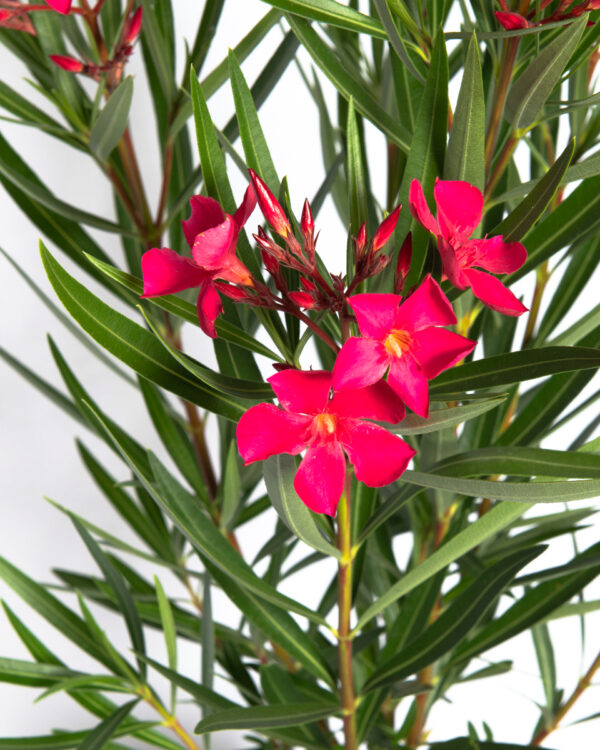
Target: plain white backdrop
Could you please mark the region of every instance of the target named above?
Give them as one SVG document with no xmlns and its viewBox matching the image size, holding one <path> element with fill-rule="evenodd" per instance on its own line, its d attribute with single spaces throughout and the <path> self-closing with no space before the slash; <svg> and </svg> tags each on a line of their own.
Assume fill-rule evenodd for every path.
<svg viewBox="0 0 600 750">
<path fill-rule="evenodd" d="M 2 507 L 0 554 L 35 579 L 57 583 L 50 570 L 54 567 L 98 573 L 68 519 L 42 498 L 46 496 L 132 542 L 135 538 L 96 491 L 77 454 L 74 437 L 79 436 L 121 481 L 127 476 L 119 460 L 95 437 L 66 416 L 0 361 L 0 500 Z M 0 257 L 0 345 L 61 390 L 62 385 L 47 346 L 46 334 L 50 332 L 75 372 L 98 404 L 144 445 L 163 454 L 139 395 L 94 358 L 51 314 L 4 259 Z M 487 660 L 513 659 L 515 669 L 506 676 L 455 687 L 430 715 L 431 739 L 443 739 L 466 734 L 469 719 L 480 731 L 483 720 L 491 726 L 498 741 L 524 743 L 530 738 L 538 713 L 534 703 L 544 700 L 530 637 L 525 634 L 485 654 Z M 288 176 L 293 204 L 299 210 L 305 196 L 313 197 L 324 176 L 316 111 L 295 66 L 291 65 L 261 111 L 262 122 L 279 174 Z M 100 215 L 111 215 L 112 205 L 107 183 L 92 161 L 39 133 L 7 123 L 0 123 L 1 132 L 59 198 Z M 0 737 L 45 734 L 53 728 L 74 729 L 91 727 L 96 722 L 64 695 L 54 695 L 34 705 L 42 690 L 0 684 Z M 550 626 L 556 650 L 558 682 L 568 695 L 600 648 L 600 613 L 588 617 L 583 660 L 578 620 L 558 620 Z M 37 249 L 39 233 L 0 187 L 0 244 L 54 301 L 54 294 L 44 275 Z M 155 203 L 161 183 L 154 123 L 141 63 L 141 52 L 137 49 L 128 67 L 136 82 L 132 115 L 132 131 L 149 195 Z M 204 72 L 211 70 L 269 8 L 258 0 L 227 2 Z M 99 667 L 38 616 L 0 580 L 0 595 L 44 642 L 72 668 L 99 672 Z M 317 221 L 321 230 L 320 249 L 333 271 L 342 270 L 345 256 L 345 231 L 328 201 Z M 545 745 L 556 750 L 593 750 L 600 746 L 593 722 L 558 730 Z M 181 67 L 184 37 L 190 42 L 200 17 L 202 4 L 174 0 Z M 0 48 L 2 79 L 37 102 L 41 99 L 24 80 L 26 72 L 4 48 Z M 272 30 L 264 47 L 241 66 L 249 82 L 253 82 L 282 36 L 281 28 Z M 240 537 L 244 553 L 251 558 L 274 523 L 272 514 L 261 518 Z M 314 583 L 317 574 L 312 568 L 309 574 L 291 579 L 286 591 L 311 606 L 320 598 Z M 0 656 L 28 659 L 27 653 L 0 612 Z M 113 642 L 126 651 L 129 643 L 119 618 L 99 608 L 92 608 Z M 384 189 L 385 144 L 371 132 L 373 182 L 378 196 Z M 231 93 L 226 85 L 208 102 L 215 122 L 223 127 L 233 110 Z M 182 643 L 180 654 L 180 670 L 197 679 L 200 671 L 199 648 Z M 598 711 L 598 691 L 592 687 L 569 716 L 564 725 Z M 538 564 L 545 567 L 567 561 L 572 553 L 569 540 L 555 542 Z M 197 356 L 213 357 L 199 329 L 186 332 L 186 348 Z M 237 614 L 217 591 L 214 606 L 218 621 L 235 626 Z M 166 663 L 165 645 L 158 633 L 148 633 L 148 650 L 155 659 Z M 90 230 L 100 245 L 120 261 L 120 251 L 115 237 Z M 241 747 L 244 743 L 233 732 L 213 736 L 213 748 Z M 190 728 L 199 719 L 197 708 L 182 704 L 179 713 Z M 240 198 L 246 183 L 234 166 L 230 167 L 235 192 Z M 184 595 L 166 573 L 158 571 L 164 584 L 179 597 Z M 580 536 L 584 547 L 598 538 L 597 525 Z M 561 432 L 554 447 L 566 447 L 570 435 Z M 144 564 L 141 572 L 150 577 L 157 571 Z M 598 299 L 591 284 L 585 291 L 589 298 Z M 599 595 L 598 586 L 590 587 L 589 599 Z M 300 54 L 302 63 L 308 71 L 311 62 Z M 151 711 L 138 710 L 136 715 L 152 717 Z M 332 88 L 323 82 L 333 102 Z M 249 227 L 259 221 L 255 213 Z"/>
</svg>

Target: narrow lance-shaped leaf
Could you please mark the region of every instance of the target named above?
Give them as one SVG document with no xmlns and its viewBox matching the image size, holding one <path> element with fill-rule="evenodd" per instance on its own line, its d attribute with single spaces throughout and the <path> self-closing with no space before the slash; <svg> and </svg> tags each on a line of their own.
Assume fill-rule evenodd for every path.
<svg viewBox="0 0 600 750">
<path fill-rule="evenodd" d="M 280 9 L 308 19 L 324 23 L 351 31 L 368 34 L 377 38 L 386 39 L 385 31 L 377 20 L 335 0 L 265 0 L 271 5 Z"/>
<path fill-rule="evenodd" d="M 292 727 L 326 718 L 339 712 L 341 708 L 336 704 L 327 705 L 320 702 L 311 702 L 286 705 L 256 706 L 245 708 L 229 709 L 212 714 L 197 725 L 195 729 L 195 734 L 204 734 L 210 732 L 231 729 L 248 730 L 266 728 Z"/>
<path fill-rule="evenodd" d="M 129 702 L 118 708 L 115 712 L 100 723 L 95 729 L 90 732 L 82 743 L 78 746 L 79 750 L 100 750 L 113 735 L 114 737 L 115 732 L 139 701 L 139 698 Z"/>
<path fill-rule="evenodd" d="M 89 145 L 90 149 L 100 161 L 105 161 L 120 141 L 127 125 L 133 94 L 133 76 L 127 76 L 112 93 L 97 118 L 91 130 L 89 138 Z"/>
<path fill-rule="evenodd" d="M 527 196 L 494 230 L 494 234 L 502 234 L 506 243 L 521 240 L 533 225 L 543 213 L 559 186 L 573 155 L 575 147 L 575 140 L 571 139 L 564 150 L 548 171 L 537 183 Z"/>
<path fill-rule="evenodd" d="M 296 471 L 296 465 L 294 457 L 286 455 L 272 456 L 264 462 L 263 467 L 267 490 L 270 499 L 282 520 L 290 530 L 311 547 L 329 556 L 340 557 L 340 551 L 327 541 L 320 530 L 311 512 L 298 497 L 293 485 L 293 481 Z"/>
<path fill-rule="evenodd" d="M 463 77 L 451 128 L 444 166 L 444 180 L 466 180 L 483 191 L 485 174 L 484 146 L 485 138 L 485 105 L 479 48 L 476 36 L 474 32 L 467 49 Z"/>
<path fill-rule="evenodd" d="M 577 45 L 589 17 L 585 13 L 572 23 L 542 50 L 513 84 L 506 99 L 505 116 L 514 129 L 528 128 L 535 120 L 544 103 L 559 81 L 562 73 Z"/>
</svg>

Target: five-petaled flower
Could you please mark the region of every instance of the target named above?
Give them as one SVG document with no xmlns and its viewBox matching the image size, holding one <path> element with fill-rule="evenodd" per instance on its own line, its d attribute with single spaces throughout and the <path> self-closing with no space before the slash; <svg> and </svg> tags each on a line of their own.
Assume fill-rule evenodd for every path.
<svg viewBox="0 0 600 750">
<path fill-rule="evenodd" d="M 240 419 L 236 430 L 239 450 L 246 464 L 282 453 L 297 455 L 307 449 L 294 479 L 294 487 L 302 501 L 313 511 L 334 516 L 343 490 L 346 472 L 345 452 L 354 468 L 357 479 L 372 487 L 384 486 L 396 480 L 405 470 L 415 451 L 399 437 L 380 426 L 364 420 L 377 420 L 396 423 L 404 417 L 404 406 L 385 381 L 359 390 L 332 391 L 332 374 L 327 371 L 300 371 L 289 369 L 277 373 L 268 379 L 283 409 L 264 403 L 250 408 Z"/>
<path fill-rule="evenodd" d="M 362 337 L 351 337 L 345 343 L 337 357 L 333 371 L 333 387 L 337 390 L 362 388 L 378 381 L 388 373 L 387 382 L 401 399 L 415 412 L 424 417 L 428 416 L 429 399 L 427 381 L 463 358 L 473 350 L 475 342 L 439 326 L 456 324 L 456 318 L 451 305 L 439 285 L 428 275 L 418 289 L 403 301 L 401 295 L 365 293 L 348 298 L 348 302 L 355 314 Z"/>
<path fill-rule="evenodd" d="M 192 258 L 182 256 L 168 248 L 153 248 L 142 256 L 142 270 L 144 285 L 144 298 L 176 293 L 189 288 L 199 287 L 197 306 L 199 324 L 203 331 L 211 337 L 216 337 L 215 320 L 224 309 L 213 280 L 218 279 L 245 286 L 253 286 L 252 277 L 248 269 L 234 254 L 239 233 L 256 205 L 256 198 L 251 185 L 246 191 L 243 201 L 232 217 L 226 214 L 216 200 L 203 196 L 193 196 L 190 201 L 192 212 L 190 218 L 182 222 L 184 233 L 192 252 Z"/>
<path fill-rule="evenodd" d="M 517 316 L 528 310 L 492 273 L 510 273 L 516 271 L 525 263 L 527 252 L 520 242 L 504 242 L 502 236 L 480 239 L 468 239 L 481 221 L 483 206 L 483 196 L 479 189 L 467 182 L 437 180 L 434 189 L 434 196 L 437 206 L 437 222 L 430 211 L 419 180 L 412 180 L 409 193 L 409 206 L 412 214 L 425 228 L 436 236 L 445 275 L 456 288 L 463 290 L 470 286 L 474 295 L 490 308 L 510 316 Z"/>
</svg>

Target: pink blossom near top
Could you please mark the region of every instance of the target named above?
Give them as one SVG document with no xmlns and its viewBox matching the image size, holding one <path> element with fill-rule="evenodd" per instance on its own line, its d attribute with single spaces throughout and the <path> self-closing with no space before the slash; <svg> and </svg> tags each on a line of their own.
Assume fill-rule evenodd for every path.
<svg viewBox="0 0 600 750">
<path fill-rule="evenodd" d="M 192 211 L 190 218 L 182 222 L 183 230 L 192 252 L 192 257 L 182 256 L 168 248 L 154 248 L 143 254 L 141 263 L 144 286 L 143 298 L 172 294 L 194 287 L 199 287 L 197 308 L 200 327 L 209 336 L 216 338 L 215 320 L 224 309 L 214 283 L 214 279 L 221 279 L 235 284 L 253 286 L 252 277 L 248 269 L 234 254 L 239 233 L 256 205 L 256 198 L 251 185 L 246 191 L 243 201 L 233 216 L 226 214 L 220 204 L 214 199 L 202 195 L 193 196 L 190 201 Z"/>
<path fill-rule="evenodd" d="M 283 453 L 297 455 L 306 450 L 295 477 L 294 488 L 305 505 L 315 512 L 334 515 L 344 487 L 346 468 L 345 452 L 354 468 L 357 479 L 372 487 L 384 486 L 396 480 L 405 470 L 415 451 L 399 437 L 380 426 L 364 420 L 377 420 L 395 423 L 404 418 L 404 405 L 384 381 L 360 390 L 332 391 L 332 374 L 327 371 L 302 371 L 286 369 L 268 378 L 282 408 L 266 403 L 251 407 L 241 418 L 237 427 L 238 448 L 246 464 Z"/>
<path fill-rule="evenodd" d="M 344 344 L 336 359 L 333 370 L 333 387 L 337 390 L 363 388 L 377 382 L 387 374 L 387 382 L 400 398 L 416 413 L 427 418 L 429 409 L 428 381 L 463 358 L 473 350 L 476 342 L 441 327 L 457 323 L 456 318 L 450 303 L 435 280 L 428 275 L 416 291 L 403 301 L 401 295 L 365 293 L 352 296 L 347 300 L 355 314 L 362 337 L 351 337 Z"/>
<path fill-rule="evenodd" d="M 525 247 L 519 242 L 504 243 L 501 235 L 483 239 L 468 239 L 482 219 L 483 195 L 479 189 L 465 181 L 446 181 L 437 179 L 434 189 L 434 196 L 437 207 L 437 221 L 430 212 L 419 180 L 412 180 L 409 192 L 409 206 L 412 214 L 428 231 L 436 235 L 445 275 L 455 287 L 462 290 L 470 286 L 474 295 L 490 308 L 507 315 L 517 316 L 528 310 L 492 273 L 510 273 L 519 269 L 525 262 L 527 255 Z"/>
<path fill-rule="evenodd" d="M 67 15 L 71 10 L 72 0 L 45 0 L 48 5 L 59 13 Z"/>
</svg>

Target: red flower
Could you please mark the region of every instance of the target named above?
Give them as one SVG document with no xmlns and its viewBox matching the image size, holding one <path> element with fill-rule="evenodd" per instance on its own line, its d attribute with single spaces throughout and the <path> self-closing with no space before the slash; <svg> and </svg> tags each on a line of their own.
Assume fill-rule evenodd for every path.
<svg viewBox="0 0 600 750">
<path fill-rule="evenodd" d="M 311 510 L 333 516 L 343 490 L 346 470 L 345 452 L 354 467 L 357 479 L 372 487 L 384 486 L 394 481 L 404 472 L 415 451 L 399 437 L 366 420 L 378 420 L 396 423 L 404 417 L 404 406 L 384 382 L 356 391 L 331 392 L 333 375 L 326 371 L 301 371 L 286 369 L 268 378 L 283 409 L 264 403 L 250 408 L 240 419 L 237 429 L 238 448 L 246 464 L 282 453 L 297 455 L 307 449 L 294 479 L 295 491 Z"/>
<path fill-rule="evenodd" d="M 388 373 L 388 383 L 400 398 L 417 414 L 427 418 L 429 402 L 427 382 L 471 352 L 475 345 L 474 341 L 440 327 L 457 323 L 450 303 L 439 285 L 428 275 L 418 289 L 403 302 L 401 295 L 364 293 L 347 299 L 356 316 L 362 338 L 352 337 L 347 340 L 338 355 L 333 370 L 333 387 L 340 390 L 362 388 L 377 382 Z"/>
<path fill-rule="evenodd" d="M 256 205 L 256 199 L 252 187 L 248 187 L 241 205 L 233 216 L 226 214 L 216 200 L 203 196 L 193 196 L 190 201 L 192 212 L 190 218 L 182 223 L 185 236 L 192 251 L 192 258 L 181 256 L 169 248 L 153 248 L 142 255 L 142 271 L 144 283 L 144 298 L 176 293 L 192 287 L 200 287 L 197 302 L 199 324 L 206 334 L 216 338 L 215 321 L 223 309 L 219 295 L 214 284 L 214 279 L 220 279 L 236 284 L 252 286 L 252 278 L 248 269 L 234 254 L 239 233 Z"/>
<path fill-rule="evenodd" d="M 444 273 L 453 285 L 459 289 L 465 289 L 470 286 L 474 295 L 490 308 L 510 316 L 517 316 L 528 310 L 492 273 L 510 273 L 519 269 L 525 262 L 527 255 L 526 248 L 519 242 L 505 243 L 501 236 L 482 239 L 468 239 L 482 219 L 483 197 L 479 189 L 467 182 L 436 180 L 434 195 L 437 206 L 438 218 L 436 222 L 429 209 L 419 180 L 412 180 L 409 193 L 409 206 L 412 214 L 427 230 L 436 235 L 443 264 Z M 474 269 L 478 267 L 490 273 Z"/>
</svg>

